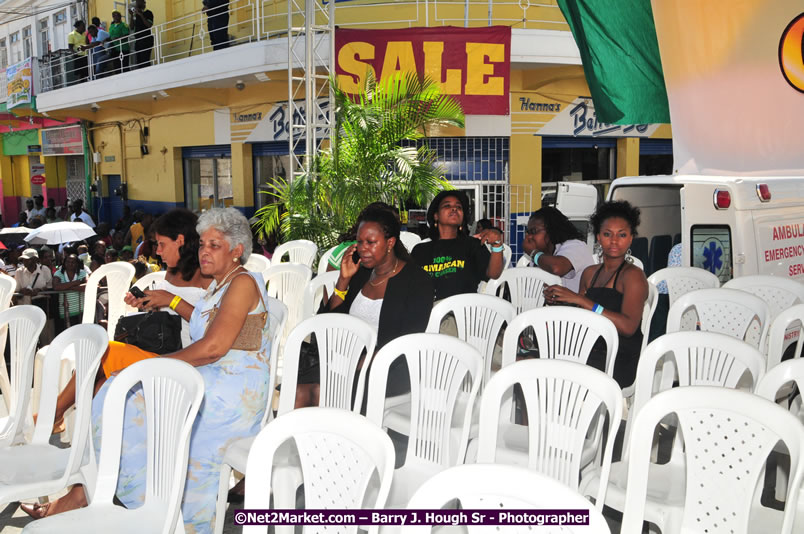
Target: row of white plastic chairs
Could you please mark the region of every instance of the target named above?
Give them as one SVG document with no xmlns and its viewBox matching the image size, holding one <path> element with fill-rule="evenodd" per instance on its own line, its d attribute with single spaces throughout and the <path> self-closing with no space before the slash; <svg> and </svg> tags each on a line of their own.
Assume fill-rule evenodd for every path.
<svg viewBox="0 0 804 534">
<path fill-rule="evenodd" d="M 329 316 L 327 317 L 320 317 L 316 318 L 317 322 L 328 322 L 336 316 Z M 343 384 L 340 389 L 341 392 L 347 391 L 351 392 L 351 387 L 347 388 L 345 388 Z M 270 305 L 269 303 L 269 308 L 278 306 L 278 303 L 271 303 Z M 724 340 L 720 340 L 720 341 L 717 345 L 717 346 L 721 346 L 721 345 L 726 342 Z M 345 316 L 342 316 L 339 318 L 344 319 L 352 319 L 354 318 L 349 318 Z M 322 393 L 322 399 L 327 397 L 326 396 L 323 390 Z M 282 409 L 281 405 L 282 403 L 280 400 L 280 413 L 282 413 Z M 290 385 L 289 383 L 287 384 L 288 388 L 287 389 L 292 391 L 291 387 L 290 389 Z M 384 389 L 384 386 L 385 382 L 381 380 L 383 389 Z M 323 377 L 324 369 L 323 364 L 322 366 L 322 375 Z M 408 340 L 408 348 L 410 345 L 411 340 Z M 480 382 L 476 379 L 475 378 L 474 383 Z M 548 310 L 551 312 L 555 312 L 557 310 Z M 476 373 L 475 376 L 480 376 L 480 375 Z M 59 346 L 63 345 L 60 342 Z M 324 384 L 322 381 L 322 387 Z M 482 365 L 481 363 L 481 367 L 482 369 Z M 317 338 L 318 340 L 318 335 Z M 616 383 L 615 386 L 616 388 Z M 324 389 L 323 387 L 321 388 Z M 285 389 L 284 387 L 283 390 Z M 471 402 L 470 405 L 471 407 Z"/>
</svg>

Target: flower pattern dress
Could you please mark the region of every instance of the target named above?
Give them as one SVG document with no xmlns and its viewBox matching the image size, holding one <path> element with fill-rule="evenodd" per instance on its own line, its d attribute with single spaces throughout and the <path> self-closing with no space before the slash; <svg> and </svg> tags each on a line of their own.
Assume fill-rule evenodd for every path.
<svg viewBox="0 0 804 534">
<path fill-rule="evenodd" d="M 266 320 L 261 348 L 255 351 L 231 350 L 218 361 L 197 368 L 203 377 L 205 385 L 205 395 L 192 430 L 187 475 L 182 504 L 182 513 L 187 533 L 207 533 L 213 530 L 221 462 L 226 448 L 233 442 L 256 434 L 260 429 L 260 423 L 269 399 L 270 342 Z M 146 436 L 144 400 L 140 387 L 129 391 L 125 409 L 122 454 L 116 495 L 127 508 L 136 508 L 144 502 L 146 481 Z M 198 302 L 190 321 L 190 335 L 193 342 L 203 338 L 207 326 L 207 312 L 217 305 L 226 291 L 215 291 L 217 284 L 213 281 L 204 297 Z M 92 401 L 93 420 L 92 429 L 96 451 L 99 455 L 102 407 L 109 386 L 115 378 L 110 377 Z M 264 280 L 260 273 L 246 273 L 252 277 L 262 292 L 263 300 L 251 314 L 263 313 L 266 297 Z"/>
</svg>

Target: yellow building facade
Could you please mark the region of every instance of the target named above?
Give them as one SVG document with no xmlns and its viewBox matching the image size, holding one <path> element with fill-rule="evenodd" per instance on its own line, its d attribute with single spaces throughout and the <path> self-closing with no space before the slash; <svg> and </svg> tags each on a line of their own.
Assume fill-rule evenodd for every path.
<svg viewBox="0 0 804 534">
<path fill-rule="evenodd" d="M 86 103 L 66 105 L 47 111 L 51 117 L 77 117 L 86 120 L 91 182 L 97 180 L 99 195 L 94 207 L 102 219 L 119 217 L 124 201 L 131 207 L 157 213 L 178 205 L 200 210 L 213 205 L 235 205 L 249 215 L 266 202 L 265 189 L 274 176 L 286 176 L 288 164 L 287 66 L 277 54 L 286 54 L 286 45 L 270 47 L 282 40 L 287 28 L 286 2 L 230 2 L 229 33 L 233 43 L 227 50 L 212 52 L 200 0 L 169 0 L 147 3 L 154 16 L 153 33 L 160 48 L 153 67 L 97 80 L 95 84 L 112 84 L 127 77 L 149 77 L 146 87 Z M 511 221 L 540 207 L 542 183 L 569 180 L 588 181 L 604 189 L 606 183 L 618 176 L 673 172 L 669 125 L 608 126 L 597 122 L 579 59 L 557 60 L 511 58 L 509 86 L 510 114 L 504 117 L 467 116 L 467 128 L 438 132 L 430 142 L 453 185 L 466 189 L 474 199 L 477 215 Z M 513 49 L 532 38 L 546 39 L 556 35 L 572 39 L 558 6 L 545 3 L 537 6 L 495 2 L 490 12 L 488 2 L 471 2 L 467 6 L 441 2 L 395 4 L 393 9 L 359 2 L 341 2 L 336 9 L 336 24 L 340 27 L 398 30 L 418 26 L 479 26 L 515 24 Z M 265 64 L 261 71 L 215 77 L 231 67 L 215 59 L 237 60 L 237 50 L 250 51 L 260 42 L 265 42 Z M 106 25 L 124 2 L 100 0 L 90 3 L 90 16 L 99 16 Z M 169 86 L 170 70 L 193 63 L 198 79 Z"/>
</svg>

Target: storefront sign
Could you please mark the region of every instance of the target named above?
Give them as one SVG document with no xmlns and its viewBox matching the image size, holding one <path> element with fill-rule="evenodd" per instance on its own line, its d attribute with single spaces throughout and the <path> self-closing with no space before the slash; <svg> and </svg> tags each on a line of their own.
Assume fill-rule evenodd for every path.
<svg viewBox="0 0 804 534">
<path fill-rule="evenodd" d="M 513 108 L 512 117 L 512 131 L 516 133 L 530 133 L 543 136 L 604 137 L 651 137 L 659 126 L 658 124 L 624 125 L 614 125 L 598 121 L 591 98 L 579 97 L 570 103 L 563 103 L 549 98 L 523 94 L 511 94 Z"/>
<path fill-rule="evenodd" d="M 214 116 L 215 144 L 247 143 L 279 141 L 287 141 L 289 137 L 291 117 L 287 102 L 283 102 L 272 105 L 267 105 L 261 110 L 251 109 L 247 112 L 237 112 L 226 109 L 217 110 Z M 329 120 L 329 101 L 321 99 L 315 107 L 314 111 L 318 116 L 318 122 L 322 123 Z M 296 101 L 297 110 L 293 112 L 293 124 L 303 124 L 301 114 L 305 109 L 305 101 Z M 324 137 L 328 133 L 320 128 L 315 132 L 318 138 Z M 294 134 L 298 138 L 303 137 L 305 132 L 301 129 L 297 129 Z"/>
<path fill-rule="evenodd" d="M 41 163 L 35 162 L 31 162 L 30 167 L 31 183 L 35 185 L 41 185 L 45 183 L 45 165 Z"/>
<path fill-rule="evenodd" d="M 367 72 L 372 71 L 377 79 L 384 80 L 399 72 L 417 72 L 438 82 L 445 93 L 454 96 L 461 104 L 466 114 L 496 115 L 509 115 L 509 100 L 511 29 L 507 25 L 481 28 L 432 27 L 397 30 L 367 30 L 337 29 L 335 36 L 336 72 L 339 85 L 346 92 L 352 94 L 359 92 Z"/>
<path fill-rule="evenodd" d="M 7 109 L 23 104 L 30 104 L 33 92 L 32 77 L 32 58 L 28 59 L 6 68 L 7 86 L 7 91 L 8 95 L 6 103 Z"/>
<path fill-rule="evenodd" d="M 76 125 L 60 128 L 43 129 L 41 132 L 42 138 L 42 153 L 44 156 L 67 155 L 81 155 L 84 151 L 82 129 L 80 125 Z"/>
</svg>

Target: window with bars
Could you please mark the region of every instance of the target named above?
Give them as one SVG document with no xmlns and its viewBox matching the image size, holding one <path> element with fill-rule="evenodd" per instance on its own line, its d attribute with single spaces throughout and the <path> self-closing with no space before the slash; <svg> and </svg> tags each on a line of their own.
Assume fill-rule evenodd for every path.
<svg viewBox="0 0 804 534">
<path fill-rule="evenodd" d="M 436 153 L 437 162 L 443 167 L 445 178 L 451 181 L 495 182 L 506 183 L 509 157 L 509 139 L 505 137 L 457 137 L 453 138 L 430 138 L 418 141 L 426 144 Z"/>
</svg>

